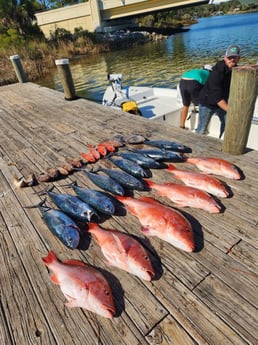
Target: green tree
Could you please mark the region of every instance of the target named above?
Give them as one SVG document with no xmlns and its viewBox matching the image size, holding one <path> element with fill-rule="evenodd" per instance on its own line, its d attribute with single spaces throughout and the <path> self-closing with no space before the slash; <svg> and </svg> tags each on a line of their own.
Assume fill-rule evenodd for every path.
<svg viewBox="0 0 258 345">
<path fill-rule="evenodd" d="M 38 2 L 44 2 L 46 4 L 47 2 L 47 8 L 51 8 L 51 9 L 63 7 L 68 5 L 72 5 L 82 3 L 87 1 L 89 0 L 51 0 L 45 1 L 47 0 L 42 0 Z"/>
<path fill-rule="evenodd" d="M 17 47 L 24 44 L 25 41 L 27 41 L 31 38 L 42 38 L 44 37 L 39 28 L 36 22 L 34 14 L 37 9 L 40 8 L 38 2 L 35 0 L 0 0 L 0 44 L 1 48 L 5 48 L 9 46 L 13 45 Z"/>
</svg>

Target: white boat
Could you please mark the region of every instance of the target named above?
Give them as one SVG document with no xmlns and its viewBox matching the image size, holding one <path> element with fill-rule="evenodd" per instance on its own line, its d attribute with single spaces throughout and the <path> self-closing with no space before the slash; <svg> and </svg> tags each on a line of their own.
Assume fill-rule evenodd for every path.
<svg viewBox="0 0 258 345">
<path fill-rule="evenodd" d="M 163 121 L 170 125 L 180 127 L 180 114 L 182 107 L 182 103 L 179 88 L 172 89 L 168 88 L 136 86 L 122 86 L 122 74 L 110 74 L 108 77 L 110 84 L 105 91 L 102 102 L 103 105 L 118 108 L 130 113 L 140 115 L 151 120 L 159 121 Z M 248 140 L 247 147 L 253 149 L 258 150 L 258 101 L 257 99 L 255 106 L 253 118 Z M 195 131 L 198 123 L 198 110 L 193 105 L 188 115 L 185 126 L 188 130 Z M 216 116 L 212 116 L 208 131 L 208 136 L 219 138 L 220 124 L 219 118 Z"/>
</svg>

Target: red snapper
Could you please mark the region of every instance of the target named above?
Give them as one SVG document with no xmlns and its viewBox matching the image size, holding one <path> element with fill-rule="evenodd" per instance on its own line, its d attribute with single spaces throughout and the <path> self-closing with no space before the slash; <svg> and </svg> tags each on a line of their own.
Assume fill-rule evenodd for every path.
<svg viewBox="0 0 258 345">
<path fill-rule="evenodd" d="M 50 251 L 47 257 L 41 258 L 45 264 L 53 273 L 50 277 L 55 284 L 59 285 L 64 295 L 68 301 L 65 305 L 70 308 L 75 307 L 85 308 L 90 311 L 111 319 L 116 312 L 113 300 L 112 291 L 106 279 L 102 273 L 96 269 L 78 260 L 73 260 L 59 261 L 53 251 Z"/>
<path fill-rule="evenodd" d="M 163 205 L 157 201 L 151 198 L 142 196 L 139 200 L 131 197 L 116 196 L 117 199 L 123 203 L 130 212 L 138 218 L 143 227 L 142 232 L 148 236 L 155 236 L 170 243 L 176 247 L 188 252 L 192 252 L 195 248 L 193 231 L 190 223 L 182 213 L 172 208 Z"/>
<path fill-rule="evenodd" d="M 151 263 L 147 250 L 132 236 L 113 229 L 107 230 L 101 228 L 98 224 L 94 223 L 89 223 L 89 231 L 93 236 L 94 240 L 97 242 L 100 247 L 103 254 L 107 260 L 107 263 L 114 266 L 124 270 L 137 276 L 142 279 L 147 281 L 151 281 L 155 274 L 154 270 Z"/>
</svg>

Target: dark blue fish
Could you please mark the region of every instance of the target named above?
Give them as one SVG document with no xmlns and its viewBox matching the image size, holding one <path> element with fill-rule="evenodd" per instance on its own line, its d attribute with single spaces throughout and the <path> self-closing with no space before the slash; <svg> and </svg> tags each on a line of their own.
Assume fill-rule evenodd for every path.
<svg viewBox="0 0 258 345">
<path fill-rule="evenodd" d="M 91 172 L 84 170 L 82 170 L 94 184 L 106 191 L 110 192 L 113 194 L 123 196 L 125 193 L 125 191 L 122 185 L 112 178 L 108 176 L 103 175 L 96 173 Z"/>
<path fill-rule="evenodd" d="M 181 153 L 163 149 L 132 149 L 133 152 L 139 153 L 146 156 L 150 157 L 160 162 L 182 162 L 185 160 L 184 159 Z"/>
<path fill-rule="evenodd" d="M 145 188 L 144 183 L 139 179 L 133 176 L 126 172 L 121 170 L 113 169 L 99 168 L 100 171 L 102 171 L 108 175 L 113 179 L 117 181 L 118 183 L 127 188 L 132 189 L 143 191 Z"/>
<path fill-rule="evenodd" d="M 162 166 L 161 164 L 152 158 L 142 154 L 134 152 L 120 152 L 116 154 L 123 156 L 123 158 L 128 159 L 138 164 L 144 168 L 152 169 L 153 168 L 161 168 Z"/>
<path fill-rule="evenodd" d="M 146 171 L 138 164 L 132 161 L 125 158 L 111 157 L 110 155 L 109 159 L 111 162 L 121 169 L 132 175 L 136 177 L 142 178 L 146 177 L 150 177 L 150 175 L 148 171 L 146 169 Z"/>
<path fill-rule="evenodd" d="M 38 207 L 40 210 L 44 221 L 50 230 L 53 234 L 55 236 L 67 247 L 71 249 L 75 249 L 79 245 L 80 239 L 80 230 L 76 223 L 67 215 L 62 211 L 44 206 L 44 200 L 39 205 L 27 207 L 27 208 L 31 208 Z"/>
<path fill-rule="evenodd" d="M 144 141 L 144 144 L 160 148 L 161 149 L 163 149 L 175 151 L 183 153 L 191 153 L 192 151 L 192 149 L 190 147 L 183 145 L 179 143 L 166 140 L 148 140 L 148 139 Z"/>
<path fill-rule="evenodd" d="M 98 211 L 104 214 L 111 215 L 115 214 L 115 207 L 113 203 L 109 197 L 104 193 L 100 191 L 81 187 L 77 186 L 77 184 L 72 184 L 71 186 L 79 198 L 90 205 Z"/>
<path fill-rule="evenodd" d="M 61 194 L 48 191 L 49 192 L 46 192 L 57 206 L 64 212 L 75 219 L 76 219 L 80 221 L 85 221 L 87 222 L 91 220 L 93 216 L 97 217 L 98 219 L 98 214 L 97 214 L 95 209 L 93 209 L 90 205 L 86 203 L 76 196 L 68 194 Z"/>
</svg>

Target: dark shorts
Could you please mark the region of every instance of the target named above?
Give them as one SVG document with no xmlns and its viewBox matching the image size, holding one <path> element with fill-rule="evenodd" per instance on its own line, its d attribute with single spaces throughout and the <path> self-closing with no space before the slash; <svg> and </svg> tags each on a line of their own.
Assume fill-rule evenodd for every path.
<svg viewBox="0 0 258 345">
<path fill-rule="evenodd" d="M 184 106 L 190 106 L 191 102 L 196 105 L 198 104 L 198 99 L 199 93 L 203 86 L 203 85 L 198 82 L 194 80 L 186 79 L 181 79 L 180 82 L 179 86 L 181 94 L 182 100 Z"/>
</svg>

